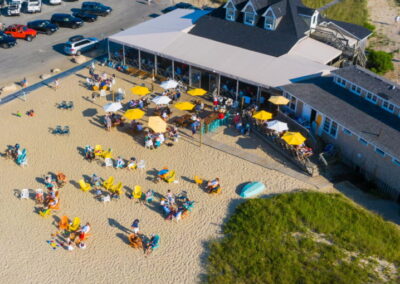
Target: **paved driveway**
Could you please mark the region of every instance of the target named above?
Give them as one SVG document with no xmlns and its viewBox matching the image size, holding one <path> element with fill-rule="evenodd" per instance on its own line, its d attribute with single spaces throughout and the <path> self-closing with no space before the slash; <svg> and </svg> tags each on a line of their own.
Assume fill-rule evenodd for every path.
<svg viewBox="0 0 400 284">
<path fill-rule="evenodd" d="M 54 34 L 50 36 L 41 34 L 30 43 L 19 39 L 16 47 L 9 49 L 4 49 L 0 48 L 0 86 L 6 83 L 21 80 L 24 76 L 28 77 L 33 74 L 48 73 L 50 69 L 56 67 L 63 68 L 69 61 L 69 57 L 60 53 L 62 49 L 62 43 L 66 42 L 69 37 L 78 34 L 95 37 L 102 38 L 126 28 L 146 20 L 153 16 L 161 14 L 160 10 L 168 6 L 172 5 L 170 0 L 164 0 L 152 1 L 152 5 L 147 5 L 146 1 L 124 0 L 99 0 L 99 2 L 112 7 L 113 11 L 111 15 L 106 17 L 99 17 L 95 23 L 85 23 L 83 27 L 75 30 L 66 28 L 62 28 Z M 82 1 L 64 2 L 58 6 L 51 6 L 44 4 L 42 8 L 42 12 L 37 14 L 22 14 L 18 17 L 9 17 L 1 16 L 0 21 L 8 25 L 16 23 L 21 24 L 25 24 L 29 21 L 36 19 L 50 19 L 52 14 L 57 13 L 71 13 L 71 9 L 80 9 Z"/>
</svg>

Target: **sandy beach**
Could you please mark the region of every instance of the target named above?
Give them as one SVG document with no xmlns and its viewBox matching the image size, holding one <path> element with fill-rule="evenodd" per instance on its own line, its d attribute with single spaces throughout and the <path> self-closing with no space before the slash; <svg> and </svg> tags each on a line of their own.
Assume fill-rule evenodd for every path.
<svg viewBox="0 0 400 284">
<path fill-rule="evenodd" d="M 61 87 L 56 91 L 46 86 L 30 94 L 26 101 L 17 100 L 0 107 L 0 146 L 4 152 L 7 145 L 18 143 L 28 151 L 28 166 L 23 168 L 11 160 L 0 159 L 1 178 L 0 229 L 1 278 L 4 283 L 121 283 L 191 283 L 200 281 L 203 273 L 208 241 L 220 237 L 221 225 L 238 203 L 243 201 L 237 193 L 238 186 L 249 181 L 263 181 L 267 186 L 266 194 L 276 194 L 310 187 L 304 183 L 279 173 L 258 166 L 206 146 L 199 147 L 199 142 L 184 137 L 172 147 L 163 146 L 156 150 L 146 150 L 141 140 L 136 139 L 128 132 L 115 129 L 108 133 L 99 123 L 97 117 L 105 114 L 101 106 L 109 102 L 104 97 L 93 102 L 88 98 L 92 93 L 81 85 L 88 71 L 84 70 L 76 74 L 61 80 Z M 130 192 L 135 185 L 141 185 L 144 191 L 151 189 L 164 196 L 169 188 L 175 195 L 185 190 L 190 198 L 196 202 L 193 212 L 186 218 L 178 222 L 165 221 L 162 217 L 158 197 L 151 207 L 135 203 L 124 195 L 119 199 L 104 204 L 95 199 L 93 193 L 81 191 L 77 183 L 79 179 L 90 176 L 95 173 L 104 179 L 113 175 L 116 181 L 124 183 L 124 192 Z M 31 200 L 20 200 L 16 195 L 23 188 L 35 189 L 44 187 L 42 178 L 46 173 L 65 172 L 70 182 L 60 190 L 61 209 L 48 218 L 44 218 L 35 213 L 35 202 Z M 63 216 L 80 217 L 83 223 L 91 222 L 92 231 L 85 250 L 76 249 L 71 252 L 60 247 L 55 250 L 46 242 L 57 230 L 54 221 Z M 100 144 L 105 148 L 113 148 L 114 158 L 120 156 L 126 159 L 133 157 L 146 160 L 146 169 L 132 172 L 122 169 L 107 168 L 98 163 L 85 161 L 79 151 L 83 146 Z M 160 234 L 160 248 L 146 258 L 143 251 L 135 250 L 126 243 L 132 221 L 140 218 L 142 233 L 148 236 L 152 233 Z M 191 181 L 195 175 L 208 179 L 220 177 L 222 186 L 222 195 L 211 196 L 201 190 Z M 177 171 L 178 184 L 155 183 L 151 180 L 155 172 L 165 166 Z M 69 126 L 72 133 L 68 136 L 52 135 L 49 130 L 57 125 Z M 128 99 L 133 98 L 129 91 L 133 83 L 118 77 L 116 86 L 126 89 Z M 56 104 L 64 100 L 73 101 L 75 108 L 71 111 L 57 109 Z M 34 108 L 36 117 L 16 116 L 17 111 L 24 113 Z"/>
</svg>

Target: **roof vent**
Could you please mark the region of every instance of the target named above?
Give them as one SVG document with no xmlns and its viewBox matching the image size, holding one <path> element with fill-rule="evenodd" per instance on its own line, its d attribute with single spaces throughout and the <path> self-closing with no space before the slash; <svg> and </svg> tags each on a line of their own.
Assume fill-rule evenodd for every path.
<svg viewBox="0 0 400 284">
<path fill-rule="evenodd" d="M 389 90 L 395 90 L 396 88 L 396 86 L 395 85 L 391 85 L 389 88 Z"/>
</svg>

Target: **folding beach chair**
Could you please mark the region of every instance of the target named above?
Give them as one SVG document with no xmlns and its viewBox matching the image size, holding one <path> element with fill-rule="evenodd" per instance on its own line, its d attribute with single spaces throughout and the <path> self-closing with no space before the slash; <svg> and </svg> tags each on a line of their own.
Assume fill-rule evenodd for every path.
<svg viewBox="0 0 400 284">
<path fill-rule="evenodd" d="M 28 199 L 30 198 L 29 189 L 22 189 L 20 193 L 20 197 L 21 201 L 23 199 Z"/>
</svg>

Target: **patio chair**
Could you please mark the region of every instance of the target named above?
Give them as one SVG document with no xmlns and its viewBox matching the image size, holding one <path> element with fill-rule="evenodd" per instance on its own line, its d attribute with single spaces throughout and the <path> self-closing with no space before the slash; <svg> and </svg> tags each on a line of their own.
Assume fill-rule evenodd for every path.
<svg viewBox="0 0 400 284">
<path fill-rule="evenodd" d="M 24 199 L 28 199 L 30 198 L 29 189 L 22 189 L 20 193 L 20 196 L 19 196 L 21 200 Z"/>
<path fill-rule="evenodd" d="M 66 109 L 72 110 L 74 108 L 74 104 L 73 101 L 69 101 L 65 106 Z"/>
<path fill-rule="evenodd" d="M 60 104 L 59 103 L 57 107 L 60 109 L 65 109 L 66 107 L 66 101 L 62 101 Z"/>
<path fill-rule="evenodd" d="M 140 169 L 144 169 L 145 167 L 145 161 L 144 160 L 140 160 L 137 165 L 137 168 Z"/>
<path fill-rule="evenodd" d="M 69 135 L 70 134 L 70 130 L 69 126 L 64 126 L 64 129 L 60 130 L 63 132 L 59 134 L 65 135 Z"/>
<path fill-rule="evenodd" d="M 63 131 L 60 125 L 58 125 L 53 129 L 52 134 L 58 135 L 59 134 L 63 134 Z"/>
</svg>

